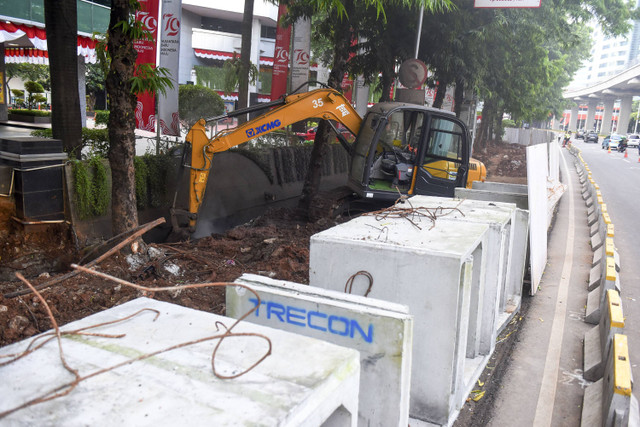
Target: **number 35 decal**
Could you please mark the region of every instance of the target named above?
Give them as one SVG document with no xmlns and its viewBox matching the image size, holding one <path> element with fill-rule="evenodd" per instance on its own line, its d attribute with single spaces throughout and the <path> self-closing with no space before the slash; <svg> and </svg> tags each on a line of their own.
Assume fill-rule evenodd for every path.
<svg viewBox="0 0 640 427">
<path fill-rule="evenodd" d="M 318 108 L 323 106 L 323 103 L 322 98 L 318 98 L 313 100 L 312 101 L 313 108 Z"/>
</svg>

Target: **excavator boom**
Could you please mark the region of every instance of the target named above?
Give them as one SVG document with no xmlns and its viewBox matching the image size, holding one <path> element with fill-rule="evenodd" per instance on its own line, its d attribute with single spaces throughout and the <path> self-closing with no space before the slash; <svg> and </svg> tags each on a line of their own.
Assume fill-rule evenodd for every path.
<svg viewBox="0 0 640 427">
<path fill-rule="evenodd" d="M 286 97 L 282 105 L 268 112 L 233 129 L 222 131 L 210 139 L 206 132 L 206 121 L 201 119 L 190 130 L 186 138 L 187 142 L 191 144 L 191 161 L 189 205 L 190 219 L 190 228 L 195 226 L 197 213 L 203 201 L 205 191 L 214 154 L 225 151 L 259 136 L 264 135 L 300 121 L 313 118 L 336 121 L 342 124 L 354 135 L 358 134 L 362 121 L 360 116 L 340 92 L 329 88 L 325 88 L 299 94 L 293 94 Z"/>
</svg>

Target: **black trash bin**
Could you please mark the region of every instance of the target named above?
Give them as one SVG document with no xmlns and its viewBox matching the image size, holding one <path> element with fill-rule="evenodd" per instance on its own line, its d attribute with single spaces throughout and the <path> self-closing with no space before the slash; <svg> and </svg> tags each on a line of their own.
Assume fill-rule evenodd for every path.
<svg viewBox="0 0 640 427">
<path fill-rule="evenodd" d="M 0 139 L 0 164 L 13 168 L 13 183 L 17 217 L 23 220 L 46 221 L 64 220 L 63 166 L 68 157 L 62 148 L 62 141 L 53 139 L 26 137 L 15 137 L 11 138 Z"/>
</svg>

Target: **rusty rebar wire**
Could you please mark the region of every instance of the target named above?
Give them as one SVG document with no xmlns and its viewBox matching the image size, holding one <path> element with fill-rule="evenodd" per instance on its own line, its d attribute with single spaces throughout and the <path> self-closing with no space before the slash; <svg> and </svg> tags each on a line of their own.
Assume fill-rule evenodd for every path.
<svg viewBox="0 0 640 427">
<path fill-rule="evenodd" d="M 362 214 L 365 216 L 373 216 L 377 221 L 381 221 L 389 219 L 404 219 L 408 221 L 419 230 L 423 230 L 418 224 L 423 219 L 427 219 L 431 221 L 431 225 L 430 229 L 434 228 L 437 219 L 450 214 L 455 211 L 459 212 L 462 216 L 466 215 L 458 208 L 464 200 L 462 200 L 454 207 L 441 207 L 443 206 L 429 207 L 424 206 L 416 207 L 410 204 L 410 199 L 398 200 L 395 204 L 390 207 L 375 211 Z M 405 202 L 409 203 L 410 208 L 404 208 L 399 205 Z"/>
<path fill-rule="evenodd" d="M 235 286 L 243 288 L 251 292 L 257 298 L 257 304 L 227 328 L 223 323 L 224 333 L 182 343 L 134 358 L 83 376 L 67 364 L 62 347 L 62 335 L 80 334 L 119 338 L 125 335 L 86 334 L 85 330 L 120 322 L 127 320 L 146 310 L 156 311 L 155 320 L 159 314 L 157 310 L 143 309 L 122 319 L 82 328 L 78 330 L 61 332 L 51 310 L 45 300 L 35 287 L 17 272 L 16 275 L 42 302 L 54 327 L 54 331 L 45 342 L 35 346 L 35 342 L 44 336 L 35 337 L 24 352 L 13 355 L 7 355 L 13 359 L 1 366 L 13 362 L 33 352 L 54 338 L 58 341 L 59 354 L 62 365 L 74 376 L 74 380 L 61 385 L 12 409 L 0 412 L 0 419 L 24 408 L 68 395 L 83 381 L 132 363 L 150 358 L 162 353 L 212 340 L 218 340 L 211 357 L 211 364 L 214 375 L 220 379 L 232 379 L 237 378 L 251 371 L 269 356 L 272 351 L 272 342 L 266 335 L 251 332 L 237 333 L 232 332 L 237 325 L 257 310 L 261 302 L 260 296 L 251 288 L 243 284 L 220 282 L 174 286 L 161 288 L 151 288 L 131 283 L 121 279 L 73 264 L 72 267 L 78 271 L 98 276 L 129 287 L 149 292 L 167 291 L 194 288 Z M 233 375 L 223 375 L 218 372 L 215 365 L 216 355 L 218 350 L 224 339 L 241 336 L 262 338 L 267 342 L 268 348 L 264 355 L 249 367 Z"/>
<path fill-rule="evenodd" d="M 369 285 L 364 295 L 364 298 L 368 296 L 372 289 L 373 283 L 373 278 L 371 274 L 367 271 L 361 270 L 349 277 L 345 285 L 345 293 L 351 294 L 354 281 L 357 276 L 362 276 L 366 277 L 369 281 Z"/>
</svg>

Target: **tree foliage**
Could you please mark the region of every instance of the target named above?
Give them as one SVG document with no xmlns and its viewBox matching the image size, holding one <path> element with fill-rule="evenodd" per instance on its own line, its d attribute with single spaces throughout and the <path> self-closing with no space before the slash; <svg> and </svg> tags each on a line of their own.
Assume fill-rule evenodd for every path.
<svg viewBox="0 0 640 427">
<path fill-rule="evenodd" d="M 179 88 L 179 114 L 181 122 L 189 129 L 201 118 L 206 118 L 222 114 L 224 111 L 224 103 L 221 97 L 214 90 L 198 85 L 181 85 Z"/>
</svg>

